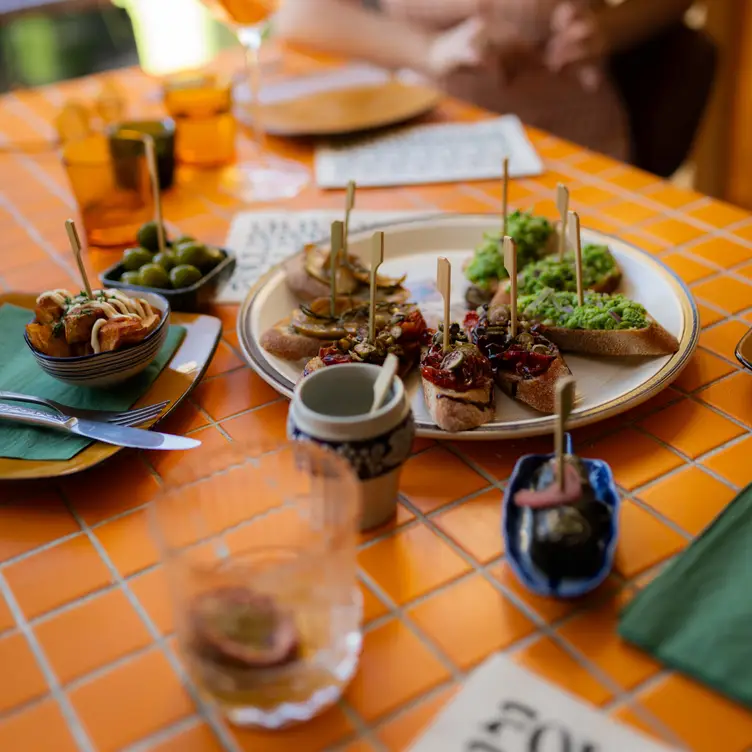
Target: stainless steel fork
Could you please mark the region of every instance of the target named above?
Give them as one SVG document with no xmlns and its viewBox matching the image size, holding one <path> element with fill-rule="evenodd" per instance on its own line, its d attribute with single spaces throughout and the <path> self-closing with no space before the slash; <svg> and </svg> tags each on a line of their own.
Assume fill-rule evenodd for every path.
<svg viewBox="0 0 752 752">
<path fill-rule="evenodd" d="M 4 391 L 0 391 L 0 400 L 30 403 L 43 405 L 51 408 L 61 415 L 126 426 L 136 426 L 159 416 L 168 404 L 169 400 L 151 405 L 119 412 L 69 407 L 50 399 Z"/>
</svg>

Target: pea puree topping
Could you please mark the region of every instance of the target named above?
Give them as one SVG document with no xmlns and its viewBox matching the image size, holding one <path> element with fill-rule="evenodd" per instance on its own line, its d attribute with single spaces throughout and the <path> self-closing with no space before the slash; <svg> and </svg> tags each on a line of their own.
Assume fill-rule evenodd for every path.
<svg viewBox="0 0 752 752">
<path fill-rule="evenodd" d="M 649 325 L 647 313 L 643 306 L 619 294 L 611 295 L 592 292 L 585 293 L 583 306 L 578 306 L 576 292 L 556 292 L 548 288 L 535 295 L 526 295 L 518 298 L 518 308 L 522 315 L 539 322 L 545 326 L 555 326 L 569 329 L 608 330 L 642 329 Z"/>
<path fill-rule="evenodd" d="M 507 232 L 516 243 L 518 269 L 537 260 L 542 254 L 549 239 L 553 232 L 553 225 L 545 218 L 517 210 L 507 217 Z M 502 233 L 485 233 L 483 242 L 476 248 L 474 257 L 466 270 L 466 277 L 477 286 L 484 286 L 493 280 L 506 278 L 508 275 L 504 267 L 503 258 L 499 249 Z"/>
<path fill-rule="evenodd" d="M 559 291 L 576 292 L 576 276 L 573 253 L 566 253 L 562 263 L 557 255 L 547 256 L 524 268 L 518 275 L 518 294 L 523 295 L 538 293 L 547 287 Z M 593 287 L 606 277 L 618 270 L 617 264 L 607 246 L 588 244 L 582 250 L 583 272 L 583 287 L 588 288 Z"/>
</svg>

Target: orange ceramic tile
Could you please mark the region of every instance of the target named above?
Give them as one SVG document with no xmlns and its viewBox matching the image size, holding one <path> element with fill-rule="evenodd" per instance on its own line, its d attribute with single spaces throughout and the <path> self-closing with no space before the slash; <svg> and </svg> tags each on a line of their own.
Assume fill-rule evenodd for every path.
<svg viewBox="0 0 752 752">
<path fill-rule="evenodd" d="M 726 314 L 719 312 L 714 309 L 712 309 L 708 306 L 696 301 L 696 305 L 698 310 L 701 328 L 706 328 L 726 318 Z"/>
<path fill-rule="evenodd" d="M 640 492 L 639 498 L 651 507 L 689 533 L 696 536 L 723 510 L 736 494 L 734 490 L 697 467 L 687 466 L 661 480 Z"/>
<path fill-rule="evenodd" d="M 229 729 L 241 752 L 314 752 L 323 752 L 353 732 L 352 724 L 341 709 L 336 706 L 309 722 L 271 733 L 262 730 L 242 729 Z"/>
<path fill-rule="evenodd" d="M 102 752 L 114 752 L 187 716 L 194 711 L 194 705 L 164 655 L 159 650 L 150 650 L 69 691 L 70 700 L 96 748 Z"/>
<path fill-rule="evenodd" d="M 236 353 L 236 354 L 241 355 L 242 351 L 240 344 L 238 334 L 236 330 L 231 331 L 223 331 L 223 338 L 228 344 Z"/>
<path fill-rule="evenodd" d="M 657 685 L 650 688 L 638 697 L 640 704 L 652 713 L 695 752 L 741 752 L 752 746 L 752 716 L 748 711 L 693 681 L 680 675 L 671 675 Z"/>
<path fill-rule="evenodd" d="M 63 487 L 67 497 L 80 516 L 87 524 L 92 525 L 116 515 L 147 503 L 153 498 L 159 487 L 157 480 L 139 455 L 134 452 L 123 451 L 110 460 L 85 472 L 64 480 Z"/>
<path fill-rule="evenodd" d="M 362 740 L 360 740 L 346 746 L 341 752 L 375 752 L 374 747 L 367 742 Z"/>
<path fill-rule="evenodd" d="M 61 267 L 48 259 L 45 259 L 13 269 L 3 270 L 3 276 L 9 289 L 18 292 L 37 293 L 41 290 L 61 288 L 66 289 L 75 289 L 77 284 L 72 275 Z"/>
<path fill-rule="evenodd" d="M 538 195 L 536 191 L 531 190 L 519 181 L 513 179 L 509 181 L 508 190 L 508 197 L 510 204 L 514 205 L 527 206 L 535 200 L 534 196 Z M 501 194 L 501 181 L 495 179 L 494 181 L 477 183 L 472 187 L 478 189 L 491 197 L 493 203 L 489 205 L 490 210 L 494 211 L 494 208 L 500 208 Z"/>
<path fill-rule="evenodd" d="M 591 662 L 626 691 L 632 689 L 657 673 L 661 668 L 660 664 L 641 651 L 622 640 L 617 633 L 619 612 L 622 604 L 619 598 L 610 598 L 595 607 L 575 616 L 558 629 L 559 634 Z"/>
<path fill-rule="evenodd" d="M 603 705 L 611 699 L 612 695 L 608 688 L 604 685 L 551 639 L 546 636 L 514 654 L 514 660 L 565 690 L 596 706 Z"/>
<path fill-rule="evenodd" d="M 213 732 L 206 723 L 200 723 L 165 740 L 149 746 L 150 752 L 223 752 L 224 748 Z"/>
<path fill-rule="evenodd" d="M 273 510 L 254 519 L 248 524 L 241 525 L 235 529 L 225 533 L 224 538 L 230 552 L 234 554 L 265 546 L 296 546 L 305 534 L 303 524 L 297 512 L 289 507 L 278 510 Z"/>
<path fill-rule="evenodd" d="M 683 537 L 652 515 L 626 498 L 622 503 L 620 511 L 620 531 L 615 555 L 614 570 L 625 578 L 631 578 L 640 573 L 679 552 L 688 543 Z"/>
<path fill-rule="evenodd" d="M 500 530 L 501 520 L 501 505 L 503 498 L 501 491 L 497 489 L 492 489 L 459 505 L 432 517 L 432 522 L 479 562 L 486 563 L 503 554 L 503 542 Z"/>
<path fill-rule="evenodd" d="M 184 435 L 207 425 L 209 421 L 205 414 L 193 404 L 189 401 L 185 400 L 163 421 L 159 422 L 159 430 L 163 432 Z"/>
<path fill-rule="evenodd" d="M 42 490 L 24 496 L 23 500 L 6 502 L 0 505 L 0 561 L 5 561 L 63 537 L 75 533 L 80 529 L 57 492 L 52 490 Z"/>
<path fill-rule="evenodd" d="M 411 452 L 412 454 L 416 454 L 437 445 L 434 440 L 421 437 L 416 437 L 413 441 Z"/>
<path fill-rule="evenodd" d="M 396 717 L 384 723 L 377 731 L 378 738 L 390 752 L 403 752 L 411 746 L 428 727 L 430 723 L 451 700 L 459 689 L 457 686 L 450 686 L 431 694 L 430 698 L 421 701 L 409 709 L 399 713 Z"/>
<path fill-rule="evenodd" d="M 397 505 L 397 509 L 395 514 L 383 524 L 359 534 L 359 542 L 364 543 L 376 538 L 384 537 L 388 533 L 401 527 L 411 521 L 415 519 L 415 514 L 400 502 Z"/>
<path fill-rule="evenodd" d="M 488 486 L 488 482 L 451 453 L 440 447 L 436 447 L 409 458 L 404 465 L 400 481 L 400 492 L 423 513 L 428 513 L 462 497 L 478 491 Z"/>
<path fill-rule="evenodd" d="M 709 302 L 722 309 L 732 313 L 736 313 L 752 306 L 752 284 L 746 283 L 728 276 L 719 276 L 692 286 L 692 291 L 694 295 Z"/>
<path fill-rule="evenodd" d="M 262 405 L 277 399 L 278 394 L 257 375 L 249 369 L 242 369 L 222 375 L 199 384 L 194 393 L 194 399 L 214 420 L 221 420 L 245 410 Z"/>
<path fill-rule="evenodd" d="M 737 320 L 731 320 L 720 323 L 708 329 L 703 330 L 700 335 L 700 345 L 724 357 L 736 365 L 738 362 L 734 354 L 737 345 L 741 338 L 748 331 L 749 327 Z"/>
<path fill-rule="evenodd" d="M 752 482 L 752 464 L 749 460 L 752 455 L 752 436 L 748 436 L 728 447 L 722 449 L 703 459 L 702 464 L 740 488 L 745 486 Z"/>
<path fill-rule="evenodd" d="M 648 205 L 632 201 L 621 201 L 615 204 L 600 208 L 599 211 L 610 218 L 617 220 L 620 224 L 629 226 L 638 224 L 658 214 L 658 210 Z"/>
<path fill-rule="evenodd" d="M 658 438 L 693 459 L 735 438 L 743 433 L 744 429 L 712 410 L 687 398 L 682 401 L 666 408 L 642 421 L 641 426 Z"/>
<path fill-rule="evenodd" d="M 288 400 L 280 400 L 245 414 L 221 423 L 222 427 L 234 441 L 242 441 L 249 456 L 255 456 L 278 449 L 287 442 L 286 425 L 289 404 Z"/>
<path fill-rule="evenodd" d="M 160 555 L 153 537 L 147 510 L 139 510 L 97 527 L 94 532 L 115 567 L 123 577 L 129 576 L 158 562 Z"/>
<path fill-rule="evenodd" d="M 611 465 L 617 483 L 628 490 L 641 486 L 683 464 L 682 459 L 650 438 L 633 429 L 627 429 L 617 435 L 610 436 L 594 444 L 588 453 L 592 458 L 603 459 Z"/>
<path fill-rule="evenodd" d="M 621 225 L 613 221 L 605 219 L 599 214 L 585 210 L 580 212 L 580 217 L 582 221 L 582 227 L 586 229 L 590 229 L 611 234 L 616 234 L 619 230 Z"/>
<path fill-rule="evenodd" d="M 49 692 L 47 683 L 26 639 L 23 635 L 16 633 L 0 638 L 0 664 L 3 668 L 4 681 L 0 682 L 0 712 L 4 712 L 30 701 Z"/>
<path fill-rule="evenodd" d="M 702 390 L 698 394 L 699 398 L 745 424 L 752 427 L 752 375 L 745 371 L 739 372 Z"/>
<path fill-rule="evenodd" d="M 724 360 L 699 347 L 674 384 L 687 392 L 691 392 L 716 380 L 734 371 L 734 367 Z"/>
<path fill-rule="evenodd" d="M 752 264 L 748 264 L 744 266 L 735 270 L 737 273 L 742 275 L 752 280 Z"/>
<path fill-rule="evenodd" d="M 536 149 L 542 157 L 551 160 L 562 160 L 574 155 L 581 153 L 581 147 L 557 138 L 552 138 L 547 142 L 537 145 Z"/>
<path fill-rule="evenodd" d="M 543 597 L 533 594 L 520 583 L 506 561 L 503 561 L 489 569 L 490 573 L 504 586 L 505 590 L 515 596 L 547 622 L 555 622 L 573 611 L 577 604 L 569 601 Z"/>
<path fill-rule="evenodd" d="M 230 304 L 222 304 L 217 303 L 211 304 L 207 307 L 207 313 L 220 319 L 223 327 L 223 337 L 229 331 L 235 330 L 237 321 L 239 306 Z"/>
<path fill-rule="evenodd" d="M 227 465 L 222 463 L 223 459 L 228 463 L 237 458 L 229 444 L 228 440 L 216 427 L 209 425 L 193 433 L 192 437 L 202 442 L 200 446 L 193 449 L 189 452 L 170 452 L 154 450 L 145 453 L 149 461 L 155 470 L 167 484 L 177 486 L 196 479 L 197 468 L 204 471 L 211 465 L 214 471 L 225 469 Z"/>
<path fill-rule="evenodd" d="M 662 737 L 655 725 L 658 721 L 641 706 L 636 706 L 638 709 L 628 706 L 623 706 L 611 714 L 611 717 L 639 732 L 660 742 L 668 743 L 672 740 Z"/>
<path fill-rule="evenodd" d="M 535 631 L 536 625 L 481 575 L 476 574 L 450 586 L 407 610 L 407 614 L 430 639 L 439 646 L 446 656 L 464 671 L 479 663 L 493 652 L 505 648 Z"/>
<path fill-rule="evenodd" d="M 372 722 L 449 679 L 450 673 L 425 645 L 401 621 L 393 620 L 365 634 L 363 651 L 358 672 L 345 696 L 348 701 L 367 722 Z"/>
<path fill-rule="evenodd" d="M 509 477 L 517 460 L 522 454 L 536 453 L 550 451 L 550 438 L 541 438 L 523 439 L 498 442 L 465 442 L 454 445 L 460 452 L 498 480 L 504 480 Z"/>
<path fill-rule="evenodd" d="M 107 586 L 111 581 L 110 572 L 87 537 L 79 536 L 32 555 L 11 565 L 4 570 L 4 575 L 26 617 L 31 618 Z"/>
<path fill-rule="evenodd" d="M 578 171 L 593 174 L 597 174 L 609 169 L 617 167 L 622 167 L 621 163 L 608 157 L 591 152 L 586 155 L 585 158 L 577 160 L 574 166 Z M 608 178 L 610 182 L 615 182 L 612 178 Z"/>
<path fill-rule="evenodd" d="M 545 217 L 552 221 L 559 219 L 559 213 L 555 203 L 552 199 L 544 199 L 533 203 L 529 210 L 536 215 Z"/>
<path fill-rule="evenodd" d="M 0 593 L 0 634 L 15 627 L 16 624 L 15 619 L 4 597 Z"/>
<path fill-rule="evenodd" d="M 681 188 L 669 183 L 666 183 L 651 191 L 647 194 L 651 200 L 656 201 L 664 205 L 675 209 L 701 199 L 702 195 L 693 191 Z"/>
<path fill-rule="evenodd" d="M 225 341 L 220 341 L 208 369 L 207 368 L 206 377 L 211 377 L 243 367 L 245 364 Z"/>
<path fill-rule="evenodd" d="M 619 236 L 626 242 L 650 253 L 658 253 L 666 249 L 670 245 L 666 242 L 649 236 L 641 232 L 620 232 Z"/>
<path fill-rule="evenodd" d="M 752 259 L 752 248 L 726 238 L 716 237 L 705 240 L 690 248 L 692 254 L 725 268 L 729 268 L 745 261 Z"/>
<path fill-rule="evenodd" d="M 713 200 L 709 200 L 706 204 L 701 207 L 689 211 L 688 215 L 713 226 L 719 228 L 748 219 L 750 215 L 748 211 L 729 204 Z"/>
<path fill-rule="evenodd" d="M 466 573 L 471 567 L 436 535 L 423 525 L 419 524 L 397 533 L 362 550 L 359 555 L 359 564 L 396 604 L 404 604 Z"/>
<path fill-rule="evenodd" d="M 631 191 L 639 191 L 660 182 L 657 177 L 649 173 L 633 168 L 623 166 L 618 172 L 608 178 L 608 182 Z"/>
<path fill-rule="evenodd" d="M 690 256 L 680 252 L 665 254 L 661 260 L 680 276 L 682 280 L 689 284 L 709 276 L 717 272 L 715 268 L 703 262 L 694 259 Z"/>
<path fill-rule="evenodd" d="M 389 609 L 373 591 L 363 582 L 360 579 L 358 583 L 363 599 L 363 622 L 367 623 L 388 613 Z"/>
<path fill-rule="evenodd" d="M 151 643 L 151 637 L 141 619 L 122 591 L 118 590 L 109 591 L 37 623 L 34 628 L 38 640 L 59 680 L 64 684 L 107 664 Z"/>
<path fill-rule="evenodd" d="M 426 208 L 426 203 L 432 208 L 443 209 L 459 213 L 487 213 L 495 209 L 495 202 L 487 193 L 478 191 L 477 195 L 462 187 L 448 196 L 445 186 L 423 186 L 411 192 L 410 197 L 415 199 L 416 208 Z M 361 198 L 365 193 L 366 197 L 371 192 L 363 190 L 358 193 L 358 205 L 361 206 Z"/>
<path fill-rule="evenodd" d="M 675 245 L 679 245 L 690 242 L 704 234 L 702 230 L 685 222 L 671 218 L 664 218 L 649 223 L 641 227 L 643 231 Z"/>
<path fill-rule="evenodd" d="M 600 187 L 591 185 L 583 185 L 570 190 L 570 199 L 574 207 L 579 205 L 594 206 L 604 203 L 615 198 L 616 194 Z"/>
<path fill-rule="evenodd" d="M 5 752 L 27 752 L 48 750 L 56 752 L 78 752 L 79 748 L 70 731 L 59 707 L 54 700 L 48 699 L 3 719 L 0 725 L 0 748 Z"/>
<path fill-rule="evenodd" d="M 131 578 L 128 582 L 128 587 L 146 612 L 152 622 L 161 634 L 170 634 L 174 629 L 175 617 L 169 584 L 165 570 L 161 567 L 157 567 Z"/>
<path fill-rule="evenodd" d="M 752 242 L 752 223 L 747 222 L 740 227 L 733 230 L 733 234 L 742 238 L 748 241 Z"/>
<path fill-rule="evenodd" d="M 537 186 L 541 192 L 555 191 L 559 183 L 569 186 L 573 183 L 573 178 L 568 174 L 564 174 L 552 169 L 546 171 L 542 174 L 533 178 L 528 179 L 527 182 Z"/>
</svg>

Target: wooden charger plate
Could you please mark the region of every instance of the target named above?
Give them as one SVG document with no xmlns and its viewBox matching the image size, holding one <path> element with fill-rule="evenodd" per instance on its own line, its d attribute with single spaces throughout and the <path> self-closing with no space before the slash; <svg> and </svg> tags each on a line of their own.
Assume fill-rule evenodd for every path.
<svg viewBox="0 0 752 752">
<path fill-rule="evenodd" d="M 571 428 L 599 421 L 635 407 L 668 386 L 680 374 L 696 347 L 699 336 L 699 316 L 690 292 L 677 275 L 653 256 L 621 240 L 583 228 L 582 243 L 608 244 L 624 274 L 618 291 L 639 302 L 680 341 L 678 353 L 657 357 L 598 357 L 565 353 L 565 358 L 577 382 L 578 402 L 568 424 Z M 466 311 L 464 297 L 468 284 L 461 269 L 486 232 L 499 232 L 499 218 L 495 215 L 444 215 L 378 228 L 385 232 L 385 261 L 379 272 L 394 278 L 407 273 L 406 285 L 430 326 L 436 327 L 442 312 L 442 301 L 435 285 L 437 256 L 446 256 L 452 264 L 452 318 L 461 321 Z M 292 363 L 271 355 L 258 345 L 261 334 L 290 313 L 298 304 L 286 285 L 284 269 L 280 265 L 270 270 L 249 293 L 239 313 L 238 333 L 246 358 L 257 373 L 282 395 L 290 396 L 305 363 Z M 460 440 L 490 440 L 550 434 L 554 426 L 554 417 L 540 413 L 497 392 L 497 415 L 493 421 L 474 430 L 457 433 L 444 432 L 433 423 L 425 406 L 419 376 L 414 371 L 406 381 L 419 436 Z M 368 264 L 372 230 L 350 234 L 349 250 Z"/>
<path fill-rule="evenodd" d="M 170 414 L 190 393 L 205 373 L 221 337 L 222 325 L 218 318 L 199 314 L 171 312 L 169 323 L 185 327 L 185 337 L 169 362 L 146 393 L 133 406 L 139 407 L 167 400 L 171 401 L 158 420 L 145 423 L 142 427 L 150 427 Z M 120 447 L 95 442 L 69 460 L 35 461 L 0 458 L 0 480 L 38 479 L 70 475 L 92 467 L 121 451 Z M 34 310 L 36 295 L 11 293 L 0 295 L 0 306 L 7 303 Z M 26 345 L 20 340 L 20 347 Z"/>
<path fill-rule="evenodd" d="M 261 120 L 267 133 L 282 136 L 314 136 L 339 135 L 394 125 L 421 115 L 433 109 L 441 99 L 441 93 L 431 87 L 403 83 L 395 79 L 381 84 L 318 92 L 282 102 L 260 105 Z"/>
</svg>

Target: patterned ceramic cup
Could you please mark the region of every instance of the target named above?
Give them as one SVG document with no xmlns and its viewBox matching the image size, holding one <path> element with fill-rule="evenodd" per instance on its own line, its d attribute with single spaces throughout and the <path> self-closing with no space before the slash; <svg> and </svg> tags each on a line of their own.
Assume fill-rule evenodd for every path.
<svg viewBox="0 0 752 752">
<path fill-rule="evenodd" d="M 396 377 L 382 407 L 374 413 L 369 413 L 373 397 L 373 386 L 380 372 L 380 367 L 366 364 L 341 364 L 318 370 L 301 380 L 296 388 L 288 415 L 287 433 L 290 440 L 308 440 L 327 446 L 348 459 L 360 478 L 362 509 L 360 529 L 366 530 L 385 523 L 396 511 L 399 477 L 403 463 L 410 453 L 415 432 L 414 420 L 402 381 Z"/>
</svg>

